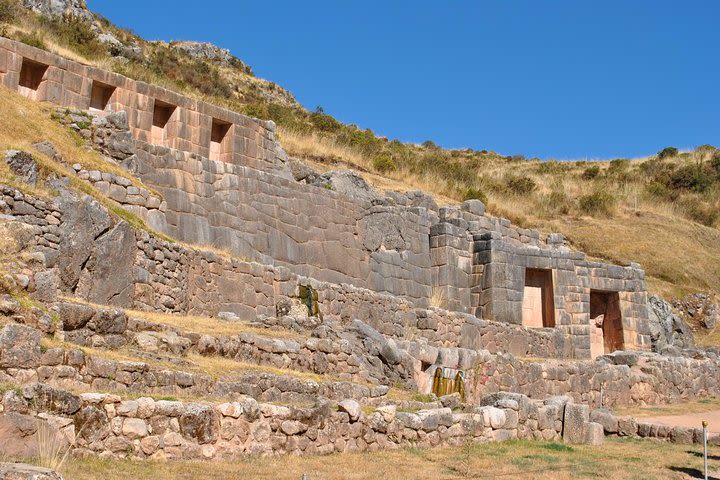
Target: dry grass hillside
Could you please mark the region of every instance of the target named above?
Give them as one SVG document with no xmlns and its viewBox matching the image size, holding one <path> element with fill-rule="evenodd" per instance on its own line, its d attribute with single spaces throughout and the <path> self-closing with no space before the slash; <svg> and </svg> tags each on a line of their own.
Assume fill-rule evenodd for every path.
<svg viewBox="0 0 720 480">
<path fill-rule="evenodd" d="M 289 153 L 323 170 L 345 166 L 359 170 L 380 190 L 422 189 L 434 195 L 441 205 L 476 197 L 487 202 L 490 213 L 509 218 L 515 223 L 547 232 L 560 231 L 576 246 L 595 257 L 621 263 L 638 262 L 647 268 L 650 290 L 672 297 L 695 291 L 720 292 L 720 152 L 709 144 L 685 153 L 669 147 L 653 157 L 632 160 L 620 159 L 603 162 L 558 162 L 503 155 L 490 151 L 440 149 L 430 140 L 419 146 L 382 138 L 370 130 L 343 124 L 321 110 L 309 112 L 296 103 L 291 94 L 271 82 L 254 77 L 250 68 L 236 57 L 210 58 L 184 51 L 182 42 L 150 42 L 95 15 L 92 21 L 75 18 L 45 18 L 20 7 L 18 0 L 0 0 L 0 34 L 59 53 L 84 63 L 93 64 L 195 96 L 256 117 L 274 120 L 279 126 L 279 139 Z M 97 37 L 100 32 L 111 35 L 120 43 L 101 43 Z"/>
</svg>

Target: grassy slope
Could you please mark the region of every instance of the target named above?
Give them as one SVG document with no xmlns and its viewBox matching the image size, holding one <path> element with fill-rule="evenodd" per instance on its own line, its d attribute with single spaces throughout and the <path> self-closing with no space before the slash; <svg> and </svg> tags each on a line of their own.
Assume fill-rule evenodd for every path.
<svg viewBox="0 0 720 480">
<path fill-rule="evenodd" d="M 600 447 L 580 446 L 569 447 L 559 443 L 518 441 L 478 444 L 462 447 L 427 450 L 417 449 L 378 452 L 370 454 L 337 454 L 329 456 L 250 458 L 235 462 L 143 461 L 105 461 L 97 459 L 72 459 L 64 469 L 65 477 L 80 480 L 102 478 L 109 480 L 129 478 L 176 478 L 188 480 L 208 478 L 240 479 L 245 478 L 298 480 L 306 473 L 310 480 L 351 480 L 385 478 L 422 479 L 487 478 L 567 479 L 606 478 L 625 480 L 688 478 L 682 473 L 698 475 L 702 468 L 702 447 L 646 441 L 612 439 Z M 716 472 L 720 465 L 715 455 L 708 464 L 712 472 Z"/>
</svg>

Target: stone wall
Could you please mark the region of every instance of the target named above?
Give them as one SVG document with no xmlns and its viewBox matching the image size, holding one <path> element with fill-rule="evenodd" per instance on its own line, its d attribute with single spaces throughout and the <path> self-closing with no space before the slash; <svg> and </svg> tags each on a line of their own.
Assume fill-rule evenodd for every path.
<svg viewBox="0 0 720 480">
<path fill-rule="evenodd" d="M 365 413 L 354 401 L 342 401 L 336 409 L 322 399 L 309 408 L 289 407 L 257 402 L 249 398 L 218 404 L 156 400 L 150 397 L 127 400 L 112 394 L 88 393 L 77 395 L 41 384 L 31 384 L 19 391 L 7 391 L 0 404 L 0 423 L 16 445 L 20 439 L 27 441 L 31 434 L 20 429 L 19 425 L 32 424 L 40 413 L 50 432 L 71 446 L 74 455 L 100 455 L 104 457 L 147 459 L 228 459 L 248 456 L 326 454 L 337 452 L 377 451 L 405 447 L 427 447 L 443 445 L 460 445 L 469 441 L 498 441 L 520 438 L 553 440 L 560 438 L 570 425 L 577 431 L 575 441 L 602 442 L 602 428 L 583 419 L 577 422 L 566 413 L 573 410 L 566 397 L 537 402 L 518 395 L 493 399 L 488 404 L 465 412 L 442 408 L 410 412 L 398 410 L 393 404 Z M 582 435 L 597 430 L 601 436 Z"/>
<path fill-rule="evenodd" d="M 0 383 L 11 385 L 22 385 L 38 381 L 48 383 L 58 387 L 85 391 L 92 390 L 118 392 L 132 392 L 145 394 L 218 398 L 247 395 L 262 401 L 293 402 L 309 402 L 320 396 L 331 399 L 354 398 L 360 400 L 376 399 L 385 395 L 389 388 L 382 386 L 370 386 L 330 379 L 324 383 L 288 374 L 284 375 L 252 370 L 238 370 L 222 380 L 216 380 L 208 374 L 195 371 L 191 362 L 180 363 L 176 369 L 157 366 L 165 362 L 177 361 L 177 357 L 148 354 L 149 362 L 130 360 L 115 360 L 96 354 L 85 353 L 81 348 L 41 348 L 41 332 L 28 326 L 11 324 L 0 330 Z"/>
<path fill-rule="evenodd" d="M 101 206 L 86 196 L 75 197 L 66 192 L 55 202 L 42 201 L 26 195 L 15 189 L 5 187 L 2 191 L 3 213 L 35 226 L 37 246 L 44 251 L 44 270 L 38 273 L 40 281 L 53 285 L 46 292 L 58 289 L 98 304 L 113 304 L 150 311 L 217 316 L 221 312 L 232 312 L 249 321 L 257 317 L 279 317 L 286 306 L 301 306 L 300 286 L 310 286 L 316 291 L 319 310 L 325 319 L 339 321 L 346 325 L 358 318 L 381 333 L 398 340 L 426 339 L 431 345 L 506 352 L 521 356 L 548 358 L 567 358 L 573 355 L 571 337 L 557 329 L 538 329 L 479 319 L 471 315 L 436 308 L 424 309 L 403 298 L 348 285 L 323 282 L 293 274 L 288 268 L 263 265 L 184 246 L 157 238 L 144 231 L 134 231 L 122 221 L 114 225 Z M 97 261 L 107 249 L 113 249 L 112 261 Z M 79 243 L 86 244 L 87 248 L 71 248 Z"/>
<path fill-rule="evenodd" d="M 274 135 L 274 126 L 155 87 L 77 63 L 7 39 L 0 39 L 0 81 L 29 97 L 92 112 L 92 122 L 84 121 L 88 114 L 67 113 L 75 127 L 105 155 L 141 179 L 148 189 L 125 185 L 127 179 L 102 172 L 78 170 L 78 174 L 148 222 L 155 230 L 185 242 L 220 248 L 263 264 L 288 267 L 294 274 L 336 284 L 343 283 L 403 297 L 418 307 L 428 307 L 431 302 L 449 309 L 507 323 L 520 324 L 528 307 L 527 275 L 533 270 L 549 272 L 548 314 L 544 326 L 560 330 L 573 341 L 562 346 L 563 354 L 585 359 L 615 350 L 617 342 L 603 345 L 603 338 L 622 337 L 620 348 L 651 349 L 644 274 L 638 266 L 620 267 L 587 261 L 582 253 L 571 251 L 557 233 L 542 237 L 538 232 L 513 226 L 508 220 L 485 215 L 483 203 L 471 200 L 460 207 L 436 208 L 432 201 L 415 204 L 398 194 L 344 194 L 294 181 Z M 163 308 L 190 308 L 190 298 L 210 303 L 206 293 L 216 291 L 191 273 L 207 273 L 201 261 L 180 281 L 199 295 L 171 300 L 179 293 L 162 288 Z M 612 329 L 599 328 L 590 317 L 590 297 L 593 292 L 617 294 L 621 317 Z M 117 283 L 109 287 L 78 281 L 78 293 L 90 298 L 111 297 L 116 304 L 129 305 L 131 292 L 115 288 L 130 275 L 124 270 Z M 270 297 L 269 284 L 246 290 L 243 302 L 228 298 L 223 302 L 255 307 Z M 124 225 L 104 240 L 123 243 L 122 254 L 131 252 L 131 234 Z M 140 283 L 153 282 L 149 274 Z M 229 280 L 220 280 L 226 290 Z M 221 144 L 211 146 L 213 137 Z"/>
<path fill-rule="evenodd" d="M 546 361 L 530 361 L 518 359 L 511 355 L 503 354 L 486 357 L 479 362 L 468 377 L 468 402 L 475 402 L 492 392 L 501 391 L 519 392 L 532 398 L 542 398 L 555 395 L 569 395 L 577 402 L 597 407 L 618 407 L 622 406 L 667 404 L 707 397 L 716 396 L 720 393 L 720 378 L 717 373 L 720 366 L 720 359 L 717 354 L 710 352 L 700 353 L 696 352 L 694 357 L 683 356 L 671 357 L 650 353 L 616 352 L 615 354 L 603 356 L 592 362 L 552 360 Z"/>
<path fill-rule="evenodd" d="M 590 418 L 593 422 L 601 424 L 606 434 L 615 437 L 625 437 L 648 438 L 667 441 L 672 443 L 687 444 L 704 444 L 703 429 L 699 427 L 695 428 L 680 426 L 673 426 L 652 423 L 642 418 L 635 418 L 627 416 L 616 416 L 612 411 L 605 409 L 596 409 L 590 412 Z M 712 434 L 708 432 L 708 445 L 720 446 L 720 434 Z"/>
<path fill-rule="evenodd" d="M 0 83 L 35 100 L 46 101 L 66 107 L 97 112 L 127 111 L 132 135 L 141 140 L 208 157 L 212 150 L 219 160 L 289 176 L 287 157 L 275 139 L 275 127 L 273 123 L 258 120 L 152 85 L 94 67 L 81 64 L 24 44 L 0 37 Z M 218 146 L 212 145 L 213 137 L 224 136 Z M 168 109 L 169 117 L 161 120 L 164 109 Z M 36 82 L 31 82 L 33 74 L 36 70 L 38 78 Z"/>
</svg>

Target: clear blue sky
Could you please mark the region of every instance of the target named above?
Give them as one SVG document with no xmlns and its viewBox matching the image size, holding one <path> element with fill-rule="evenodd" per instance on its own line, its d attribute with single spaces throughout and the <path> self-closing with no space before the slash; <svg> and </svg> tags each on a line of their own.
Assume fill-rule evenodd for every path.
<svg viewBox="0 0 720 480">
<path fill-rule="evenodd" d="M 253 68 L 256 74 L 288 88 L 310 110 L 319 105 L 341 121 L 371 128 L 380 135 L 416 142 L 431 139 L 446 147 L 469 147 L 544 158 L 602 158 L 631 157 L 653 153 L 668 145 L 683 148 L 709 143 L 720 146 L 720 0 L 584 0 L 400 1 L 278 0 L 274 1 L 88 0 L 90 8 L 149 39 L 208 41 L 229 49 Z"/>
</svg>

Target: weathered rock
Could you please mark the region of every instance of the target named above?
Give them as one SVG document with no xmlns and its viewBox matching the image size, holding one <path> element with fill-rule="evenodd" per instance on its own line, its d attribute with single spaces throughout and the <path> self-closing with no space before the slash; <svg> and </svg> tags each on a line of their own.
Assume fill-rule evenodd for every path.
<svg viewBox="0 0 720 480">
<path fill-rule="evenodd" d="M 671 346 L 679 349 L 690 348 L 694 347 L 694 339 L 691 330 L 684 320 L 672 312 L 672 306 L 660 297 L 656 295 L 651 295 L 648 300 L 648 322 L 653 351 L 662 352 L 665 347 Z"/>
<path fill-rule="evenodd" d="M 93 241 L 94 250 L 87 262 L 78 281 L 76 293 L 93 303 L 104 304 L 111 304 L 119 306 L 129 306 L 131 302 L 131 294 L 133 290 L 133 263 L 136 250 L 135 235 L 131 227 L 125 221 L 121 221 L 109 231 Z"/>
<path fill-rule="evenodd" d="M 7 150 L 5 160 L 12 171 L 20 181 L 34 186 L 37 182 L 39 174 L 39 170 L 35 160 L 31 154 L 23 151 L 11 150 Z"/>
<path fill-rule="evenodd" d="M 89 443 L 91 443 L 103 440 L 110 434 L 110 421 L 105 411 L 91 405 L 82 408 L 74 417 L 74 423 L 77 436 L 83 439 Z"/>
<path fill-rule="evenodd" d="M 589 405 L 569 403 L 565 406 L 565 410 L 562 435 L 564 440 L 571 443 L 585 443 L 585 426 L 589 421 Z"/>
<path fill-rule="evenodd" d="M 616 416 L 609 410 L 605 409 L 596 409 L 590 412 L 590 421 L 602 425 L 605 432 L 613 434 L 618 432 L 618 420 Z"/>
<path fill-rule="evenodd" d="M 31 416 L 11 412 L 0 415 L 0 438 L 3 446 L 2 453 L 7 458 L 33 458 L 37 456 L 40 448 L 39 434 L 43 440 L 44 447 L 52 450 L 63 451 L 67 448 L 67 443 L 58 430 L 46 422 Z"/>
<path fill-rule="evenodd" d="M 62 325 L 63 330 L 67 331 L 76 330 L 84 327 L 93 316 L 95 312 L 93 308 L 89 306 L 80 304 L 62 302 L 58 304 L 58 312 Z"/>
<path fill-rule="evenodd" d="M 362 412 L 361 408 L 359 403 L 354 400 L 348 399 L 339 402 L 338 407 L 340 411 L 346 412 L 349 416 L 351 421 L 354 422 L 358 420 Z"/>
<path fill-rule="evenodd" d="M 583 435 L 585 444 L 592 445 L 594 446 L 603 444 L 604 440 L 604 430 L 602 425 L 598 423 L 593 422 L 589 422 L 584 424 L 584 430 Z"/>
<path fill-rule="evenodd" d="M 47 468 L 24 464 L 14 463 L 0 463 L 0 480 L 63 480 L 63 477 L 59 473 Z"/>
<path fill-rule="evenodd" d="M 0 330 L 0 367 L 5 368 L 37 368 L 40 364 L 41 352 L 40 345 L 41 335 L 38 330 L 23 325 L 13 324 L 8 324 Z"/>
<path fill-rule="evenodd" d="M 220 425 L 218 414 L 209 406 L 197 404 L 192 404 L 187 407 L 185 412 L 179 419 L 180 430 L 183 436 L 189 439 L 195 440 L 200 444 L 205 444 L 214 442 L 218 436 Z"/>
<path fill-rule="evenodd" d="M 59 248 L 58 265 L 63 289 L 72 291 L 76 288 L 83 268 L 92 254 L 94 241 L 109 229 L 112 224 L 109 214 L 98 202 L 86 195 L 78 197 L 66 190 L 62 190 L 58 203 L 64 220 L 59 227 L 61 240 Z"/>
<path fill-rule="evenodd" d="M 34 407 L 41 411 L 45 411 L 70 416 L 76 413 L 82 405 L 82 401 L 80 397 L 64 390 L 54 388 L 48 385 L 37 383 L 25 388 L 23 392 L 25 397 L 31 399 L 34 403 Z"/>
<path fill-rule="evenodd" d="M 127 318 L 124 311 L 120 309 L 101 309 L 97 311 L 89 324 L 90 328 L 96 332 L 102 334 L 124 334 L 127 327 Z"/>
</svg>

